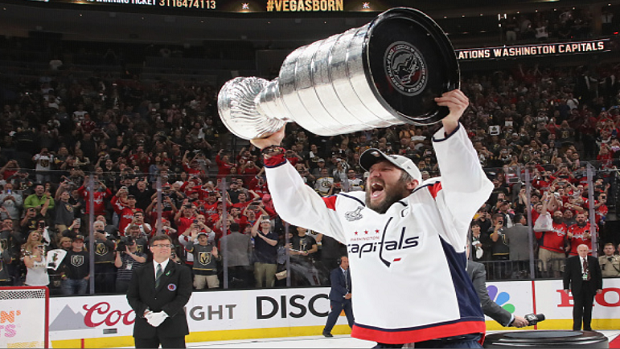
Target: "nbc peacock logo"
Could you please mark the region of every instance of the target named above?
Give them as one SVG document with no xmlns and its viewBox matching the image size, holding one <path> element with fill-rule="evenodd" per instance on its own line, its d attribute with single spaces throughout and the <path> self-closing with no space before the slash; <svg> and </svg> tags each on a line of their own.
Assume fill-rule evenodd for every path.
<svg viewBox="0 0 620 349">
<path fill-rule="evenodd" d="M 499 292 L 498 288 L 493 285 L 487 286 L 487 291 L 490 298 L 492 300 L 497 304 L 507 311 L 512 314 L 515 310 L 515 306 L 507 301 L 511 300 L 510 299 L 510 295 L 506 292 Z"/>
</svg>

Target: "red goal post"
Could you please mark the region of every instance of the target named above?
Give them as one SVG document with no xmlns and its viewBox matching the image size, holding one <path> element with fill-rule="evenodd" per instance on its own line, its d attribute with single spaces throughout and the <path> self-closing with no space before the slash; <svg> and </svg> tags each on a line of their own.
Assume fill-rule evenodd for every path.
<svg viewBox="0 0 620 349">
<path fill-rule="evenodd" d="M 0 348 L 49 348 L 49 290 L 46 286 L 41 287 L 35 286 L 25 286 L 21 287 L 0 287 Z"/>
</svg>

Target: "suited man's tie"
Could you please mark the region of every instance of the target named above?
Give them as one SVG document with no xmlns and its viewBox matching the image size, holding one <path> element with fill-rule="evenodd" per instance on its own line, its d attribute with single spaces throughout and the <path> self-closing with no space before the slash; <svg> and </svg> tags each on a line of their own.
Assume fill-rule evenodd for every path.
<svg viewBox="0 0 620 349">
<path fill-rule="evenodd" d="M 583 262 L 584 280 L 589 281 L 591 277 L 589 272 L 588 267 L 587 259 L 585 258 L 584 257 Z"/>
<path fill-rule="evenodd" d="M 158 264 L 156 269 L 155 280 L 155 288 L 158 288 L 160 283 L 161 277 L 163 273 L 163 272 L 161 264 Z"/>
<path fill-rule="evenodd" d="M 350 291 L 349 283 L 349 279 L 348 270 L 346 270 L 345 272 L 344 270 L 345 283 L 347 291 Z"/>
</svg>

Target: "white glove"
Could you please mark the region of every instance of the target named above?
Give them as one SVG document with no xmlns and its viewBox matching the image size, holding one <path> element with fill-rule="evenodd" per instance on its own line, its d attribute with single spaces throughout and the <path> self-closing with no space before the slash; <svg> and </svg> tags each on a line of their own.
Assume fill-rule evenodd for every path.
<svg viewBox="0 0 620 349">
<path fill-rule="evenodd" d="M 163 311 L 159 312 L 151 312 L 145 316 L 145 317 L 150 325 L 154 327 L 158 327 L 162 322 L 163 324 L 164 320 L 169 316 Z"/>
<path fill-rule="evenodd" d="M 144 315 L 144 317 L 147 322 L 147 323 L 151 324 L 151 320 L 153 316 L 154 312 L 153 312 L 149 310 L 147 310 Z"/>
</svg>

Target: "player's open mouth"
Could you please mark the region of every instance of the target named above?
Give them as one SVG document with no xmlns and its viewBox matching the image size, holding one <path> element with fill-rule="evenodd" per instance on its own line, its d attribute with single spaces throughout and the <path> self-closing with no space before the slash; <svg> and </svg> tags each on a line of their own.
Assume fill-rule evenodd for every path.
<svg viewBox="0 0 620 349">
<path fill-rule="evenodd" d="M 371 198 L 376 198 L 380 196 L 384 192 L 384 188 L 382 184 L 377 182 L 376 182 L 372 184 L 371 185 Z"/>
</svg>

